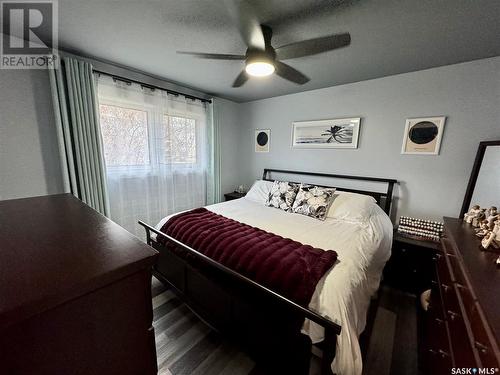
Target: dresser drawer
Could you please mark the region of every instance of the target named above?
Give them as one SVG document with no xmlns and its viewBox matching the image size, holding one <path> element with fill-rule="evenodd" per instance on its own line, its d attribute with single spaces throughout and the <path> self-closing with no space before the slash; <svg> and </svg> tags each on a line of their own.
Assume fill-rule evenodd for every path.
<svg viewBox="0 0 500 375">
<path fill-rule="evenodd" d="M 459 311 L 449 310 L 446 311 L 447 317 L 447 321 L 449 330 L 452 349 L 455 360 L 455 367 L 476 367 L 477 365 L 474 353 L 466 327 L 464 319 Z"/>
<path fill-rule="evenodd" d="M 460 309 L 458 301 L 457 295 L 454 284 L 450 282 L 448 283 L 440 282 L 440 291 L 442 296 L 443 302 L 443 307 L 446 314 L 450 311 L 455 313 L 460 314 Z"/>
<path fill-rule="evenodd" d="M 469 322 L 472 322 L 475 318 L 473 317 L 477 316 L 477 306 L 471 292 L 469 288 L 464 285 L 460 283 L 456 282 L 455 284 L 456 292 L 460 298 Z"/>
<path fill-rule="evenodd" d="M 500 363 L 495 354 L 495 350 L 496 344 L 490 340 L 482 313 L 479 306 L 475 303 L 469 319 L 473 338 L 473 344 L 478 354 L 482 367 L 499 367 Z"/>
<path fill-rule="evenodd" d="M 440 290 L 438 282 L 436 282 L 431 289 L 430 302 L 427 313 L 429 317 L 433 318 L 437 318 L 445 321 L 445 318 L 442 301 L 440 293 Z"/>
<path fill-rule="evenodd" d="M 443 237 L 442 239 L 441 237 L 441 243 L 442 251 L 447 254 L 457 255 L 456 254 L 455 249 L 447 237 Z"/>
<path fill-rule="evenodd" d="M 446 261 L 447 256 L 440 254 L 438 254 L 436 260 L 436 264 L 439 282 L 447 285 L 451 285 L 452 281 L 451 277 L 447 263 L 447 259 Z"/>
<path fill-rule="evenodd" d="M 434 349 L 432 348 L 427 350 L 426 356 L 427 360 L 427 364 L 426 373 L 434 375 L 450 374 L 450 370 L 453 366 L 452 358 L 449 352 L 439 349 Z"/>
<path fill-rule="evenodd" d="M 448 258 L 452 275 L 452 279 L 456 282 L 464 286 L 468 284 L 465 277 L 464 273 L 461 267 L 460 266 L 459 261 L 456 255 L 450 254 L 449 253 Z"/>
<path fill-rule="evenodd" d="M 426 337 L 428 345 L 427 346 L 429 349 L 442 350 L 449 354 L 450 352 L 447 329 L 445 320 L 437 317 L 429 316 L 426 326 Z"/>
</svg>

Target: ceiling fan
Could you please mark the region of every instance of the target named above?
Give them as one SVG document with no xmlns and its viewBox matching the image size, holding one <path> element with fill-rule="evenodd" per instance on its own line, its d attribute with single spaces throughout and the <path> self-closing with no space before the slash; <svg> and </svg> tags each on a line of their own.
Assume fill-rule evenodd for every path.
<svg viewBox="0 0 500 375">
<path fill-rule="evenodd" d="M 307 83 L 310 79 L 302 73 L 280 60 L 290 59 L 313 55 L 343 47 L 348 46 L 351 40 L 349 33 L 336 34 L 302 41 L 289 44 L 276 48 L 271 45 L 272 28 L 266 25 L 260 24 L 252 8 L 247 1 L 241 0 L 232 3 L 230 8 L 237 22 L 240 33 L 248 47 L 245 55 L 206 53 L 181 51 L 177 51 L 178 54 L 185 54 L 204 59 L 225 60 L 238 60 L 245 61 L 245 67 L 233 83 L 232 87 L 241 87 L 251 76 L 262 77 L 275 73 L 280 77 L 301 85 Z"/>
</svg>

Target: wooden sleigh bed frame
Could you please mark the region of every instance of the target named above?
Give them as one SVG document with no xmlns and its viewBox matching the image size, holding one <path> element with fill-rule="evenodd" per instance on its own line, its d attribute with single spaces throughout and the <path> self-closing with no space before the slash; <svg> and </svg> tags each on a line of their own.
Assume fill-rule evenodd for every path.
<svg viewBox="0 0 500 375">
<path fill-rule="evenodd" d="M 321 370 L 322 375 L 331 374 L 331 364 L 336 353 L 337 336 L 341 331 L 341 326 L 309 309 L 301 306 L 204 255 L 143 222 L 138 222 L 146 229 L 147 243 L 160 252 L 158 261 L 153 270 L 153 274 L 161 281 L 166 284 L 189 306 L 191 310 L 214 329 L 238 344 L 273 373 L 294 374 L 308 374 L 310 363 L 312 344 L 309 337 L 300 332 L 305 317 L 324 328 L 324 339 L 318 346 L 322 349 Z M 263 180 L 272 181 L 269 174 L 273 173 L 375 182 L 386 185 L 385 192 L 338 188 L 336 190 L 352 192 L 373 196 L 386 213 L 390 216 L 393 188 L 398 181 L 391 179 L 270 169 L 264 169 Z M 164 238 L 170 243 L 190 254 L 190 261 L 179 256 L 153 238 L 153 233 Z"/>
</svg>

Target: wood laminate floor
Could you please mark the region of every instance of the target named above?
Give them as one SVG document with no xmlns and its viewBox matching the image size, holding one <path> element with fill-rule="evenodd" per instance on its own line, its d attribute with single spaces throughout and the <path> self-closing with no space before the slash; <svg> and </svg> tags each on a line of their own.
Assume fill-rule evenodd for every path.
<svg viewBox="0 0 500 375">
<path fill-rule="evenodd" d="M 153 277 L 153 325 L 155 330 L 159 375 L 266 375 L 265 369 L 260 368 L 244 353 L 211 329 L 199 319 L 174 294 Z M 380 291 L 380 298 L 374 318 L 370 335 L 365 338 L 367 343 L 363 375 L 417 375 L 417 343 L 416 304 L 415 297 L 383 286 Z M 318 360 L 312 361 L 310 375 L 319 374 Z"/>
</svg>

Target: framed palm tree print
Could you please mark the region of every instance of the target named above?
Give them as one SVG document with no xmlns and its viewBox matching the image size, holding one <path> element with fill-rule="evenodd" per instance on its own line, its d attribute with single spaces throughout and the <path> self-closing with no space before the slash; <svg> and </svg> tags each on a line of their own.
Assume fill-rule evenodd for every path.
<svg viewBox="0 0 500 375">
<path fill-rule="evenodd" d="M 357 148 L 358 142 L 360 123 L 360 118 L 346 118 L 342 119 L 335 119 L 293 122 L 292 139 L 292 148 Z"/>
</svg>

